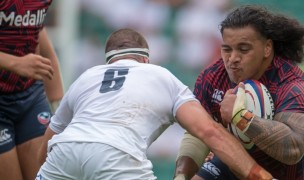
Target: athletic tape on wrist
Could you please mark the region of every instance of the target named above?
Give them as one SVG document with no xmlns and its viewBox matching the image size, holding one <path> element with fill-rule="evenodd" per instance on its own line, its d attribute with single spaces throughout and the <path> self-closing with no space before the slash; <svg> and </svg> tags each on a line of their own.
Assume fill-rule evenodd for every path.
<svg viewBox="0 0 304 180">
<path fill-rule="evenodd" d="M 232 121 L 235 126 L 240 130 L 243 132 L 246 132 L 252 122 L 253 118 L 254 118 L 254 114 L 247 110 L 242 110 L 240 111 L 234 116 Z"/>
<path fill-rule="evenodd" d="M 113 50 L 106 53 L 106 63 L 109 64 L 112 59 L 118 57 L 126 55 L 128 55 L 132 54 L 141 56 L 146 57 L 148 58 L 149 56 L 149 49 L 145 48 L 129 48 L 125 49 Z"/>
<path fill-rule="evenodd" d="M 257 164 L 255 164 L 251 169 L 247 177 L 247 180 L 255 180 L 259 179 L 264 180 L 275 180 L 270 173 L 265 170 L 260 166 Z"/>
</svg>

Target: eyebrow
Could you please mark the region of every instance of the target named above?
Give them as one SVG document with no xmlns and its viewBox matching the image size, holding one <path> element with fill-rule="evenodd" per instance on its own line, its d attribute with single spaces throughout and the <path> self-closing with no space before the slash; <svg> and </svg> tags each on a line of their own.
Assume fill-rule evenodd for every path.
<svg viewBox="0 0 304 180">
<path fill-rule="evenodd" d="M 242 42 L 237 45 L 239 46 L 251 46 L 251 44 L 249 43 Z"/>
<path fill-rule="evenodd" d="M 242 42 L 236 45 L 239 47 L 240 46 L 253 46 L 249 43 Z M 227 48 L 232 46 L 226 44 L 222 44 L 221 47 L 226 47 Z"/>
</svg>

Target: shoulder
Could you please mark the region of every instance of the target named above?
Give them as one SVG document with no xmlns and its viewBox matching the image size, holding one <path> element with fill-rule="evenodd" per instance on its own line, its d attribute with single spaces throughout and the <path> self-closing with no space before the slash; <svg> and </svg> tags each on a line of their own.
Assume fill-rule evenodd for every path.
<svg viewBox="0 0 304 180">
<path fill-rule="evenodd" d="M 273 62 L 265 74 L 261 79 L 261 82 L 265 84 L 267 88 L 269 88 L 270 92 L 277 94 L 278 96 L 281 94 L 286 94 L 293 91 L 297 89 L 301 91 L 304 91 L 302 87 L 303 87 L 304 83 L 304 74 L 302 70 L 296 65 L 295 65 L 291 62 L 283 58 L 279 57 L 275 57 Z"/>
<path fill-rule="evenodd" d="M 283 93 L 284 94 L 292 94 L 294 95 L 299 94 L 304 96 L 304 80 L 295 80 L 293 81 L 292 81 L 284 83 L 279 87 L 278 87 L 280 91 L 279 90 L 279 94 Z"/>
<path fill-rule="evenodd" d="M 202 71 L 201 72 L 197 78 L 196 83 L 197 84 L 206 84 L 204 83 L 211 84 L 216 83 L 221 81 L 221 82 L 225 81 L 229 79 L 228 76 L 227 72 L 226 72 L 224 64 L 222 59 L 219 60 L 207 67 Z"/>
<path fill-rule="evenodd" d="M 270 92 L 274 92 L 274 99 L 276 107 L 276 111 L 278 112 L 287 110 L 292 111 L 299 111 L 304 112 L 304 75 L 302 70 L 298 66 L 293 64 L 289 61 L 285 59 L 277 57 L 274 61 L 274 65 L 275 69 L 273 75 L 274 77 L 270 85 Z"/>
<path fill-rule="evenodd" d="M 200 76 L 202 76 L 208 79 L 210 78 L 215 79 L 213 78 L 218 78 L 224 74 L 226 74 L 226 72 L 224 64 L 222 59 L 219 59 L 219 60 L 209 66 L 204 69 L 203 70 L 200 74 Z"/>
<path fill-rule="evenodd" d="M 298 65 L 296 65 L 289 61 L 283 58 L 277 57 L 274 60 L 272 67 L 266 74 L 267 74 L 268 79 L 272 79 L 272 84 L 276 84 L 277 87 L 275 88 L 284 88 L 284 91 L 286 87 L 295 86 L 302 84 L 304 81 L 304 74 L 302 70 L 300 69 Z"/>
<path fill-rule="evenodd" d="M 284 74 L 289 73 L 293 74 L 297 76 L 301 76 L 303 79 L 304 74 L 302 70 L 300 69 L 298 65 L 294 64 L 290 61 L 287 59 L 286 59 L 279 57 L 275 57 L 273 63 L 273 67 L 277 69 L 278 69 L 278 75 L 282 75 L 287 76 Z"/>
<path fill-rule="evenodd" d="M 149 69 L 146 71 L 145 72 L 149 74 L 149 76 L 148 78 L 146 74 L 145 77 L 150 80 L 156 80 L 165 87 L 166 87 L 172 90 L 177 89 L 184 89 L 189 87 L 186 85 L 171 72 L 171 71 L 164 67 L 156 65 L 150 64 L 146 64 L 143 66 Z"/>
<path fill-rule="evenodd" d="M 86 70 L 81 74 L 79 76 L 75 81 L 86 81 L 92 77 L 92 76 L 96 76 L 105 72 L 107 68 L 106 69 L 106 65 L 99 65 L 91 67 Z"/>
<path fill-rule="evenodd" d="M 280 88 L 282 88 L 285 86 L 289 86 L 289 84 L 294 83 L 301 82 L 299 81 L 304 81 L 304 74 L 302 70 L 296 65 L 289 61 L 283 58 L 279 57 L 275 57 L 271 65 L 266 71 L 261 79 L 262 83 L 263 83 L 269 88 L 275 88 L 272 90 L 276 91 Z"/>
<path fill-rule="evenodd" d="M 274 99 L 276 110 L 276 112 L 287 111 L 300 112 L 304 112 L 304 81 L 302 80 L 300 81 L 295 81 L 287 83 L 285 83 L 278 88 L 278 90 Z"/>
<path fill-rule="evenodd" d="M 174 74 L 166 68 L 158 65 L 152 64 L 142 64 L 142 67 L 148 69 L 146 70 L 153 74 L 157 76 L 174 76 Z"/>
</svg>

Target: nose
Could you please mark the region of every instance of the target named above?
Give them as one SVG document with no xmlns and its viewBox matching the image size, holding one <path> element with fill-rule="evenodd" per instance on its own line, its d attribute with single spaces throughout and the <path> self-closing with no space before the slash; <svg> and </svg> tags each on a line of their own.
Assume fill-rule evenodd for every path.
<svg viewBox="0 0 304 180">
<path fill-rule="evenodd" d="M 237 51 L 232 51 L 229 57 L 229 61 L 233 63 L 234 62 L 239 62 L 241 60 L 240 55 Z"/>
</svg>

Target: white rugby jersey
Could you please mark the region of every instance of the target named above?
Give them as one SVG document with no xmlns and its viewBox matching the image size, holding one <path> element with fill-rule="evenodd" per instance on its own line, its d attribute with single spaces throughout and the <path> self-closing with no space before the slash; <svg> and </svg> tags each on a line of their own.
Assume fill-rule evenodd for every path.
<svg viewBox="0 0 304 180">
<path fill-rule="evenodd" d="M 85 72 L 74 82 L 66 93 L 50 123 L 50 128 L 57 133 L 49 142 L 49 150 L 54 143 L 65 142 L 98 142 L 107 144 L 119 149 L 131 155 L 140 160 L 146 157 L 147 148 L 158 138 L 165 129 L 175 121 L 174 117 L 177 110 L 183 103 L 190 101 L 197 101 L 190 89 L 186 86 L 171 73 L 166 69 L 156 65 L 140 63 L 133 60 L 121 60 L 108 65 L 102 65 L 91 68 Z"/>
</svg>

